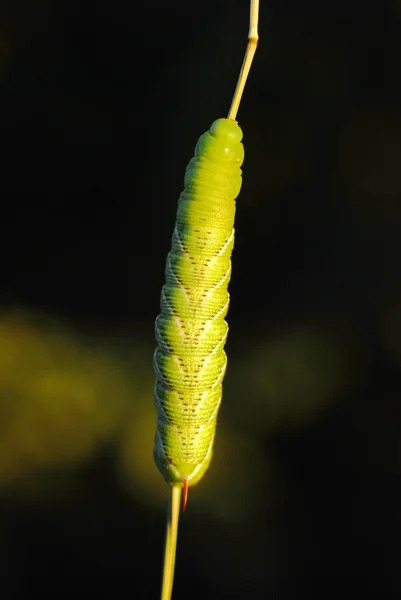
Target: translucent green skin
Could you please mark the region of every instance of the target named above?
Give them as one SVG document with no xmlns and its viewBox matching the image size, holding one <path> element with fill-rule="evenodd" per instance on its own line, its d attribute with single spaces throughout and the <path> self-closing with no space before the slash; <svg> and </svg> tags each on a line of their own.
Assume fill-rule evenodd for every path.
<svg viewBox="0 0 401 600">
<path fill-rule="evenodd" d="M 158 346 L 153 357 L 156 379 L 154 399 L 157 410 L 157 428 L 153 455 L 157 466 L 169 484 L 186 483 L 193 486 L 201 479 L 209 466 L 212 455 L 217 415 L 222 396 L 222 382 L 226 371 L 227 359 L 224 350 L 228 329 L 225 319 L 229 304 L 228 285 L 231 273 L 231 256 L 234 240 L 235 200 L 239 193 L 242 181 L 241 167 L 244 156 L 241 130 L 235 120 L 219 119 L 199 139 L 185 175 L 185 188 L 179 199 L 175 229 L 172 238 L 172 246 L 166 260 L 166 281 L 161 293 L 161 312 L 156 320 L 155 329 Z"/>
</svg>

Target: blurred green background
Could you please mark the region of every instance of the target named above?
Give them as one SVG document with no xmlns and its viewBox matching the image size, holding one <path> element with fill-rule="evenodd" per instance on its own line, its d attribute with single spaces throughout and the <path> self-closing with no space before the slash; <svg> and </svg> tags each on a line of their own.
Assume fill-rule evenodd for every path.
<svg viewBox="0 0 401 600">
<path fill-rule="evenodd" d="M 248 23 L 248 0 L 205 0 L 201 3 L 53 0 L 1 0 L 0 11 L 0 127 L 3 150 L 0 315 L 0 569 L 3 600 L 49 593 L 78 596 L 84 594 L 158 598 L 168 489 L 152 461 L 155 416 L 152 397 L 153 328 L 184 170 L 199 136 L 217 118 L 227 113 L 245 48 Z M 238 202 L 227 351 L 229 362 L 212 466 L 202 482 L 190 491 L 187 513 L 181 518 L 174 598 L 265 598 L 280 600 L 343 593 L 353 585 L 362 597 L 400 598 L 401 341 L 401 0 L 318 2 L 314 0 L 261 0 L 260 44 L 239 114 L 245 144 L 244 183 Z"/>
</svg>

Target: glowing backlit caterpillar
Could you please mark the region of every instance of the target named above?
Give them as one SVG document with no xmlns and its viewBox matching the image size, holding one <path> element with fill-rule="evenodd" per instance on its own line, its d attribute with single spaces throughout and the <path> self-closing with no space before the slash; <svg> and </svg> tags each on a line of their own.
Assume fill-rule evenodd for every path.
<svg viewBox="0 0 401 600">
<path fill-rule="evenodd" d="M 239 193 L 242 181 L 241 168 L 244 156 L 241 130 L 236 121 L 229 119 L 219 119 L 199 139 L 185 175 L 185 188 L 180 197 L 171 248 L 166 261 L 166 281 L 161 293 L 161 313 L 157 318 L 155 327 L 158 346 L 154 356 L 156 379 L 154 399 L 157 409 L 157 428 L 154 450 L 156 464 L 169 484 L 181 484 L 184 488 L 184 507 L 186 500 L 187 486 L 196 484 L 208 468 L 212 455 L 217 415 L 222 395 L 222 384 L 227 362 L 224 350 L 228 329 L 225 319 L 229 304 L 228 285 L 231 273 L 231 256 L 234 240 L 235 200 Z"/>
<path fill-rule="evenodd" d="M 258 22 L 259 0 L 250 0 L 250 23 L 247 48 L 227 119 L 218 119 L 199 139 L 185 175 L 185 188 L 179 199 L 176 221 L 166 265 L 166 281 L 161 293 L 161 311 L 156 320 L 155 330 L 158 346 L 154 355 L 154 366 L 156 377 L 154 399 L 157 410 L 157 428 L 154 447 L 154 460 L 171 489 L 167 517 L 161 600 L 171 600 L 173 585 L 181 493 L 184 489 L 183 510 L 186 506 L 188 486 L 196 484 L 203 476 L 211 461 L 217 416 L 222 396 L 222 382 L 226 371 L 227 359 L 224 350 L 228 329 L 225 319 L 229 304 L 228 285 L 231 273 L 231 256 L 234 240 L 235 200 L 241 188 L 244 153 L 241 130 L 235 120 L 258 42 Z"/>
</svg>

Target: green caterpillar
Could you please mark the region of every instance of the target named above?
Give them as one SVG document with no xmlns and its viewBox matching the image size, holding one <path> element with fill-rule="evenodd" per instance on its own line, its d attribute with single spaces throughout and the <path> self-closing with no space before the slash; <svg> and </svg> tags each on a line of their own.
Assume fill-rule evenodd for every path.
<svg viewBox="0 0 401 600">
<path fill-rule="evenodd" d="M 184 508 L 187 487 L 198 483 L 208 468 L 212 455 L 217 416 L 222 396 L 222 383 L 226 370 L 227 360 L 224 348 L 229 328 L 225 320 L 229 304 L 228 285 L 231 273 L 231 256 L 234 240 L 235 200 L 241 189 L 244 152 L 241 129 L 233 119 L 218 119 L 199 139 L 185 175 L 185 188 L 180 197 L 171 248 L 166 261 L 166 280 L 161 292 L 161 311 L 154 324 L 158 346 L 153 357 L 156 377 L 154 400 L 157 410 L 157 428 L 154 447 L 154 460 L 168 484 L 184 486 Z"/>
</svg>

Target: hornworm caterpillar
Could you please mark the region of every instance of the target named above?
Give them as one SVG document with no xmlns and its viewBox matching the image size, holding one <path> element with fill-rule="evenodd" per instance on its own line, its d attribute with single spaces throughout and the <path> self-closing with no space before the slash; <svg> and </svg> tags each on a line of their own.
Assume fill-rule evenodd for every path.
<svg viewBox="0 0 401 600">
<path fill-rule="evenodd" d="M 154 450 L 156 464 L 169 484 L 182 484 L 185 492 L 188 485 L 194 485 L 202 478 L 211 461 L 217 415 L 222 395 L 222 382 L 226 369 L 227 359 L 224 350 L 228 329 L 225 319 L 229 304 L 228 285 L 231 273 L 231 256 L 234 240 L 235 200 L 239 193 L 242 181 L 241 168 L 244 156 L 241 130 L 236 121 L 229 119 L 218 119 L 199 139 L 185 175 L 185 188 L 179 199 L 176 222 L 172 238 L 172 245 L 166 261 L 166 281 L 161 293 L 161 313 L 157 318 L 155 327 L 158 346 L 154 356 L 156 379 L 154 398 L 157 409 L 157 428 Z"/>
<path fill-rule="evenodd" d="M 225 319 L 229 304 L 228 285 L 231 273 L 231 256 L 234 240 L 235 200 L 239 193 L 242 181 L 241 167 L 244 157 L 241 129 L 235 120 L 257 45 L 259 0 L 250 0 L 250 23 L 247 48 L 227 119 L 219 119 L 198 139 L 194 156 L 187 167 L 184 181 L 185 189 L 180 195 L 171 247 L 166 263 L 166 281 L 161 293 L 161 311 L 156 320 L 155 331 L 158 346 L 154 355 L 154 366 L 156 377 L 154 399 L 157 410 L 157 428 L 154 447 L 155 462 L 171 489 L 170 500 L 168 509 L 161 600 L 170 600 L 172 593 L 181 492 L 184 488 L 183 510 L 186 506 L 188 486 L 196 484 L 203 476 L 211 462 L 217 417 L 222 395 L 222 382 L 226 371 L 227 359 L 224 350 L 228 329 Z"/>
</svg>

